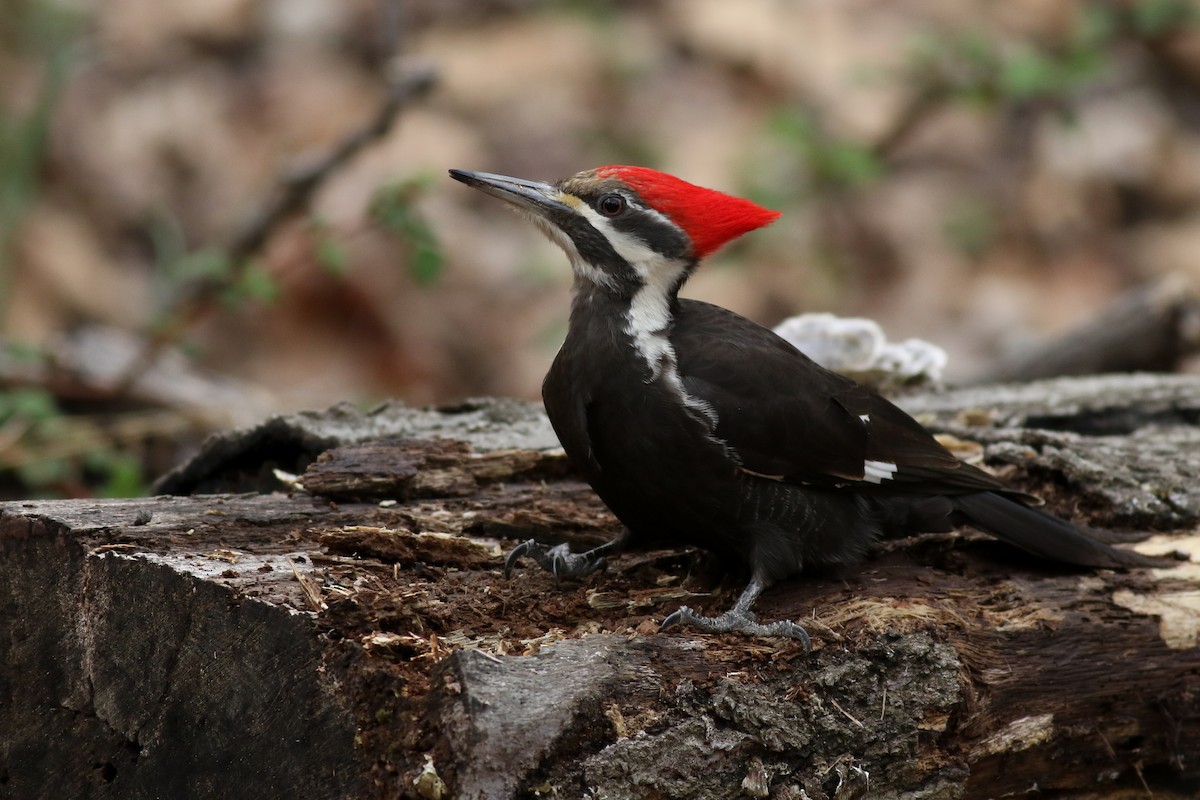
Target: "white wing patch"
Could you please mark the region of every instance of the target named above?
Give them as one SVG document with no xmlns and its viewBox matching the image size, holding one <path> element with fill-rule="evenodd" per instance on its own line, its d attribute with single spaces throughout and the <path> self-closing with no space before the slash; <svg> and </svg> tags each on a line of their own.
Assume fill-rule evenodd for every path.
<svg viewBox="0 0 1200 800">
<path fill-rule="evenodd" d="M 886 480 L 892 480 L 898 469 L 896 463 L 871 460 L 864 461 L 864 475 L 863 480 L 872 483 L 879 484 Z"/>
<path fill-rule="evenodd" d="M 869 414 L 863 414 L 859 415 L 859 419 L 865 424 L 870 422 L 870 418 Z"/>
</svg>

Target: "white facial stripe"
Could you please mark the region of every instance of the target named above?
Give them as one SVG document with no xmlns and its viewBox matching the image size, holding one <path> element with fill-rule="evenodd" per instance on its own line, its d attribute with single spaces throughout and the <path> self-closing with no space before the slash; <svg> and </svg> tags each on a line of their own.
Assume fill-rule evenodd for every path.
<svg viewBox="0 0 1200 800">
<path fill-rule="evenodd" d="M 602 216 L 584 203 L 577 208 L 591 225 L 606 238 L 613 250 L 635 270 L 643 284 L 633 296 L 629 310 L 626 331 L 633 339 L 636 347 L 650 368 L 653 377 L 657 377 L 665 358 L 674 364 L 674 354 L 664 332 L 670 321 L 670 302 L 673 291 L 687 268 L 687 262 L 668 258 L 655 251 L 639 238 L 613 227 L 610 219 Z"/>
<path fill-rule="evenodd" d="M 636 339 L 662 332 L 671 321 L 670 304 L 674 291 L 687 267 L 685 263 L 672 261 L 656 256 L 656 263 L 638 265 L 636 268 L 644 283 L 634 295 L 628 312 L 629 320 L 629 332 Z"/>
<path fill-rule="evenodd" d="M 653 249 L 638 237 L 617 229 L 612 223 L 611 219 L 601 215 L 585 203 L 580 202 L 576 209 L 593 227 L 605 237 L 617 255 L 630 264 L 647 283 L 657 273 L 663 271 L 672 272 L 672 280 L 676 280 L 687 265 L 667 258 Z M 639 206 L 639 212 L 658 217 L 664 224 L 674 226 L 665 216 L 651 209 L 642 210 Z M 673 268 L 678 263 L 678 269 Z"/>
<path fill-rule="evenodd" d="M 898 469 L 896 463 L 871 460 L 864 461 L 864 475 L 863 480 L 871 483 L 880 484 L 883 480 L 892 480 Z"/>
<path fill-rule="evenodd" d="M 715 429 L 718 416 L 710 404 L 687 393 L 678 374 L 675 352 L 666 334 L 666 330 L 671 320 L 670 303 L 675 289 L 688 267 L 687 260 L 669 258 L 654 250 L 639 238 L 618 229 L 606 218 L 582 202 L 577 209 L 608 241 L 613 250 L 635 270 L 643 284 L 634 294 L 628 311 L 625 331 L 632 339 L 636 348 L 650 371 L 650 381 L 660 378 L 677 394 L 685 408 Z M 638 209 L 657 216 L 666 224 L 674 224 L 654 209 Z"/>
<path fill-rule="evenodd" d="M 517 207 L 519 211 L 525 216 L 530 219 L 557 245 L 566 253 L 573 272 L 577 276 L 594 284 L 611 288 L 615 287 L 614 279 L 603 270 L 594 266 L 582 258 L 573 240 L 563 231 L 540 215 Z M 582 205 L 577 199 L 570 195 L 563 194 L 562 199 L 569 198 Z"/>
</svg>

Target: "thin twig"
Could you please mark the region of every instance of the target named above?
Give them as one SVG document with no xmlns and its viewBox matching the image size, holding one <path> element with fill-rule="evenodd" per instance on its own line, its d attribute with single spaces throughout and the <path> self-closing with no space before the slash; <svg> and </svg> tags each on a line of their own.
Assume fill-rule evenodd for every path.
<svg viewBox="0 0 1200 800">
<path fill-rule="evenodd" d="M 1140 759 L 1133 764 L 1135 772 L 1145 791 L 1147 798 L 1153 798 L 1154 794 L 1145 778 L 1143 770 L 1143 763 Z"/>
<path fill-rule="evenodd" d="M 945 104 L 945 87 L 929 85 L 924 87 L 909 100 L 884 131 L 871 146 L 871 150 L 876 157 L 885 161 L 891 158 L 899 147 L 930 117 Z"/>
<path fill-rule="evenodd" d="M 401 111 L 412 101 L 426 94 L 434 85 L 435 73 L 427 67 L 404 76 L 385 98 L 373 118 L 362 128 L 349 134 L 325 155 L 306 164 L 295 166 L 285 171 L 279 182 L 279 190 L 255 213 L 246 220 L 233 238 L 227 251 L 234 264 L 243 263 L 258 251 L 279 225 L 306 206 L 318 187 L 331 175 L 371 143 L 384 137 L 392 128 Z"/>
<path fill-rule="evenodd" d="M 124 395 L 150 367 L 165 348 L 175 343 L 214 307 L 221 293 L 242 276 L 253 258 L 282 224 L 307 207 L 316 191 L 325 181 L 370 144 L 386 136 L 393 127 L 400 114 L 410 103 L 425 96 L 437 82 L 433 68 L 423 67 L 404 73 L 390 90 L 371 120 L 361 128 L 351 132 L 322 156 L 285 170 L 267 199 L 237 228 L 225 250 L 231 265 L 231 273 L 221 278 L 196 282 L 177 298 L 168 316 L 171 321 L 154 332 L 113 388 L 113 395 Z"/>
<path fill-rule="evenodd" d="M 852 715 L 838 704 L 836 700 L 831 697 L 829 699 L 834 707 L 856 725 L 860 728 L 866 728 L 865 724 Z"/>
</svg>

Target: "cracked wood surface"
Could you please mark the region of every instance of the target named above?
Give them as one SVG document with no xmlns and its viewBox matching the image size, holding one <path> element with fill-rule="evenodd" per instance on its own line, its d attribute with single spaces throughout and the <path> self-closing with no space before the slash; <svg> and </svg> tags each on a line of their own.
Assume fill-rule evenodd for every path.
<svg viewBox="0 0 1200 800">
<path fill-rule="evenodd" d="M 810 576 L 775 587 L 761 600 L 760 615 L 804 620 L 816 643 L 810 656 L 790 642 L 655 631 L 656 623 L 682 602 L 709 611 L 728 605 L 738 581 L 718 582 L 709 559 L 677 550 L 627 554 L 582 583 L 560 585 L 529 566 L 506 582 L 499 573 L 503 548 L 528 537 L 590 545 L 616 534 L 617 524 L 544 437 L 535 409 L 477 402 L 442 414 L 391 407 L 362 415 L 339 408 L 334 420 L 281 418 L 219 441 L 175 474 L 198 485 L 261 486 L 271 480 L 266 464 L 292 471 L 313 497 L 298 492 L 9 503 L 0 514 L 0 797 L 295 797 L 777 797 L 990 797 L 1039 790 L 1081 797 L 1188 796 L 1200 782 L 1200 568 L 1084 573 L 1045 566 L 976 534 L 888 540 L 861 569 L 847 576 Z M 1088 383 L 1056 382 L 971 395 L 906 398 L 934 428 L 952 432 L 1011 480 L 1046 493 L 1055 509 L 1101 523 L 1135 519 L 1172 532 L 1139 546 L 1158 552 L 1195 549 L 1199 485 L 1185 480 L 1196 453 L 1169 450 L 1194 435 L 1200 380 L 1147 376 Z M 1020 427 L 1072 402 L 1054 429 Z M 1131 458 L 1148 439 L 1164 443 L 1144 464 Z"/>
</svg>

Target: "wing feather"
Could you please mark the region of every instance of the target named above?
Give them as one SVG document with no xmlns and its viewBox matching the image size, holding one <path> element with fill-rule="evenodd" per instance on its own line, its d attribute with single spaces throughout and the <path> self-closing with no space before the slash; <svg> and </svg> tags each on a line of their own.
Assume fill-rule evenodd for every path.
<svg viewBox="0 0 1200 800">
<path fill-rule="evenodd" d="M 771 331 L 720 307 L 692 300 L 681 300 L 671 338 L 685 390 L 713 407 L 718 419 L 716 434 L 736 452 L 748 472 L 810 484 L 872 486 L 920 494 L 942 494 L 985 490 L 1006 492 L 1002 484 L 984 472 L 960 461 L 909 415 L 879 395 L 845 377 L 822 368 Z"/>
</svg>

